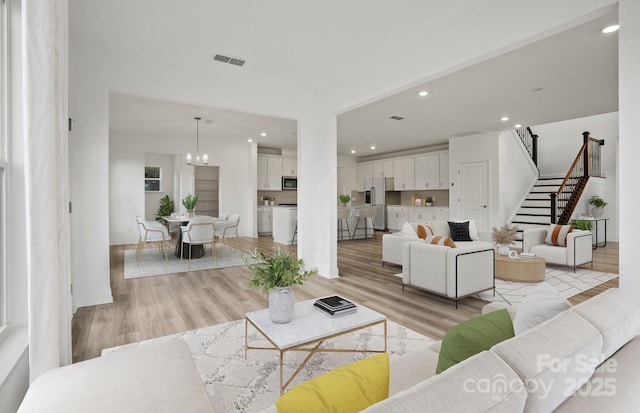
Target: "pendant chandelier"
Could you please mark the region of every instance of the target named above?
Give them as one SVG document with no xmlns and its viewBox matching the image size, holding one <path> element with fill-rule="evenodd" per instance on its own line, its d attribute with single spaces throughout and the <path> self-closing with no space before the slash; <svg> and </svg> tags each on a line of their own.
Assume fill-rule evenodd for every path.
<svg viewBox="0 0 640 413">
<path fill-rule="evenodd" d="M 195 117 L 196 123 L 196 156 L 194 160 L 191 153 L 187 153 L 186 157 L 186 161 L 187 165 L 196 166 L 208 165 L 208 155 L 205 153 L 201 156 L 199 152 L 199 122 L 201 119 L 201 117 Z"/>
</svg>

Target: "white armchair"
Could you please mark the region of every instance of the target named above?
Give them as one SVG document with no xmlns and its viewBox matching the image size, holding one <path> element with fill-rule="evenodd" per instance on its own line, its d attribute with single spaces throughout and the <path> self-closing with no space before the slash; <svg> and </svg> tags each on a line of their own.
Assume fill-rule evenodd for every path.
<svg viewBox="0 0 640 413">
<path fill-rule="evenodd" d="M 235 249 L 238 249 L 237 240 L 238 242 L 238 229 L 240 218 L 240 214 L 230 214 L 226 220 L 220 220 L 215 223 L 215 232 L 216 238 L 218 238 L 224 243 L 225 240 L 228 240 L 231 245 L 230 246 Z"/>
<path fill-rule="evenodd" d="M 523 232 L 523 252 L 532 253 L 545 259 L 547 263 L 573 267 L 574 273 L 577 266 L 590 262 L 593 267 L 592 248 L 592 234 L 590 231 L 574 230 L 567 235 L 566 243 L 566 247 L 545 244 L 548 229 L 544 228 L 536 228 L 534 229 L 528 229 Z"/>
<path fill-rule="evenodd" d="M 136 248 L 136 254 L 135 254 L 137 263 L 139 264 L 144 248 L 147 243 L 157 243 L 160 251 L 164 256 L 166 262 L 168 262 L 168 258 L 166 250 L 165 242 L 168 242 L 171 238 L 167 228 L 158 222 L 145 220 L 141 217 L 137 215 L 136 219 L 139 232 L 139 239 Z"/>
<path fill-rule="evenodd" d="M 458 300 L 470 295 L 495 288 L 494 278 L 495 260 L 495 251 L 491 244 L 483 242 L 453 248 L 417 241 L 407 242 L 402 245 L 403 253 L 402 269 L 403 279 L 403 292 L 406 284 L 432 293 L 450 298 L 456 301 L 456 309 Z"/>
</svg>

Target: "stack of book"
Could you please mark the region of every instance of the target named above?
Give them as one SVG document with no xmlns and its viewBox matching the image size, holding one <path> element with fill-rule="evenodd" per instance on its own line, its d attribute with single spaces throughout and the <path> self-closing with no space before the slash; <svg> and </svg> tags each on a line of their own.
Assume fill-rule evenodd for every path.
<svg viewBox="0 0 640 413">
<path fill-rule="evenodd" d="M 357 308 L 355 304 L 341 297 L 337 296 L 331 296 L 318 299 L 314 302 L 314 307 L 330 317 L 336 317 L 356 312 Z"/>
</svg>

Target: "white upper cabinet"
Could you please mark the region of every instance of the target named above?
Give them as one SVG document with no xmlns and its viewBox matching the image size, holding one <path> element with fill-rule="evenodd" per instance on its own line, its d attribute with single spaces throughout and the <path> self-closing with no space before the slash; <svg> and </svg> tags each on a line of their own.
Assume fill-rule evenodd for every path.
<svg viewBox="0 0 640 413">
<path fill-rule="evenodd" d="M 372 177 L 394 177 L 394 160 L 381 160 L 373 162 L 373 168 Z"/>
<path fill-rule="evenodd" d="M 297 176 L 297 159 L 287 158 L 283 158 L 282 161 L 282 172 L 283 176 L 290 176 L 294 177 Z"/>
<path fill-rule="evenodd" d="M 365 180 L 370 180 L 373 176 L 373 164 L 370 163 L 366 164 L 357 164 L 356 169 L 356 191 L 365 191 Z"/>
<path fill-rule="evenodd" d="M 449 189 L 449 152 L 439 155 L 439 168 L 440 180 L 439 178 L 440 183 L 439 188 L 442 189 Z"/>
<path fill-rule="evenodd" d="M 258 190 L 281 190 L 283 171 L 282 157 L 268 156 L 264 156 L 258 155 L 257 172 Z"/>
<path fill-rule="evenodd" d="M 420 155 L 415 158 L 415 190 L 441 189 L 448 189 L 449 173 L 449 157 L 448 152 L 446 153 L 427 155 Z"/>
<path fill-rule="evenodd" d="M 402 191 L 405 190 L 414 190 L 414 184 L 415 180 L 414 175 L 414 158 L 403 158 L 394 160 L 393 164 L 394 172 L 394 189 Z"/>
<path fill-rule="evenodd" d="M 440 178 L 439 154 L 429 155 L 419 156 L 415 158 L 415 189 L 419 190 L 432 189 L 436 189 L 440 188 Z"/>
</svg>

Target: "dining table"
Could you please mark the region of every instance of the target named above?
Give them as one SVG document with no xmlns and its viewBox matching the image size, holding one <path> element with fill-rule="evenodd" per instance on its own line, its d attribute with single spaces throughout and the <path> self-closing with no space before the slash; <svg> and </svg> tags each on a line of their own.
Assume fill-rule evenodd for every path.
<svg viewBox="0 0 640 413">
<path fill-rule="evenodd" d="M 161 218 L 166 222 L 168 226 L 173 223 L 179 223 L 180 229 L 177 233 L 177 239 L 175 249 L 175 256 L 178 258 L 189 258 L 188 248 L 191 248 L 191 259 L 196 259 L 205 255 L 205 246 L 200 244 L 196 245 L 190 245 L 189 243 L 185 243 L 183 256 L 181 256 L 182 232 L 182 227 L 188 224 L 194 218 L 198 217 L 198 215 L 194 215 L 190 216 L 185 214 L 184 215 L 164 216 Z"/>
</svg>

